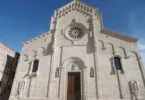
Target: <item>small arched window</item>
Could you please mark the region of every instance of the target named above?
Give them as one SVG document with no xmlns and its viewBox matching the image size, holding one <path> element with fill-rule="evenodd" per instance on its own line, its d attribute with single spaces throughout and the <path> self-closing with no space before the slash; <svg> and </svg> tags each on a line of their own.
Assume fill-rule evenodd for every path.
<svg viewBox="0 0 145 100">
<path fill-rule="evenodd" d="M 39 64 L 39 60 L 35 60 L 33 64 L 33 67 L 32 72 L 37 72 Z"/>
<path fill-rule="evenodd" d="M 121 61 L 119 57 L 114 57 L 114 61 L 116 70 L 122 70 Z"/>
</svg>

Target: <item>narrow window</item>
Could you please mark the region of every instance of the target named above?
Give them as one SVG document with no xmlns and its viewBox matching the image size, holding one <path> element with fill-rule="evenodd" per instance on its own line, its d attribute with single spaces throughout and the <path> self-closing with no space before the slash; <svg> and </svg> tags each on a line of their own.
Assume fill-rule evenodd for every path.
<svg viewBox="0 0 145 100">
<path fill-rule="evenodd" d="M 120 58 L 119 57 L 115 57 L 114 60 L 116 70 L 122 70 Z"/>
<path fill-rule="evenodd" d="M 32 72 L 37 72 L 39 63 L 39 60 L 35 60 L 33 64 L 33 68 Z"/>
</svg>

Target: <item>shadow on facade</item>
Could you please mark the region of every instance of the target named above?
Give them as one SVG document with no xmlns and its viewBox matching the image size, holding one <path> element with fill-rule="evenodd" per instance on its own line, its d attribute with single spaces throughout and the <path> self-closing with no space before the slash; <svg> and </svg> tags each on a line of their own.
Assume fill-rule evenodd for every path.
<svg viewBox="0 0 145 100">
<path fill-rule="evenodd" d="M 17 68 L 18 60 L 20 55 L 21 54 L 17 53 L 16 52 L 15 57 L 12 57 L 8 55 L 7 56 L 6 64 L 5 65 L 2 76 L 0 83 L 0 100 L 8 100 L 10 95 L 11 89 L 13 82 L 15 74 L 16 68 Z"/>
</svg>

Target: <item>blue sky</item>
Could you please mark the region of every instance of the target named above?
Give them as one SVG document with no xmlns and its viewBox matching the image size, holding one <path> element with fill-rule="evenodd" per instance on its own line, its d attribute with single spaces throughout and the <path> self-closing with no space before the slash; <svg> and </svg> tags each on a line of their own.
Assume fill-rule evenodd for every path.
<svg viewBox="0 0 145 100">
<path fill-rule="evenodd" d="M 72 1 L 73 0 L 0 0 L 0 41 L 7 45 L 13 49 L 19 52 L 21 51 L 21 43 L 22 43 L 43 33 L 49 30 L 50 19 L 56 9 Z M 144 65 L 145 63 L 145 0 L 81 0 L 81 1 L 93 6 L 94 7 L 98 8 L 99 10 L 103 15 L 103 19 L 104 27 L 109 29 L 123 33 L 128 35 L 131 36 L 139 38 L 138 45 L 140 49 L 143 59 Z"/>
</svg>

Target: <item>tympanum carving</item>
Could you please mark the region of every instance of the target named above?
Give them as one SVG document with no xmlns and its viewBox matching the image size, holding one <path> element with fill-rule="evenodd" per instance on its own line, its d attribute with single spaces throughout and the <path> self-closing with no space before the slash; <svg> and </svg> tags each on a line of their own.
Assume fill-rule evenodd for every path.
<svg viewBox="0 0 145 100">
<path fill-rule="evenodd" d="M 77 66 L 78 65 L 74 62 L 72 65 L 72 70 L 76 70 Z"/>
</svg>

